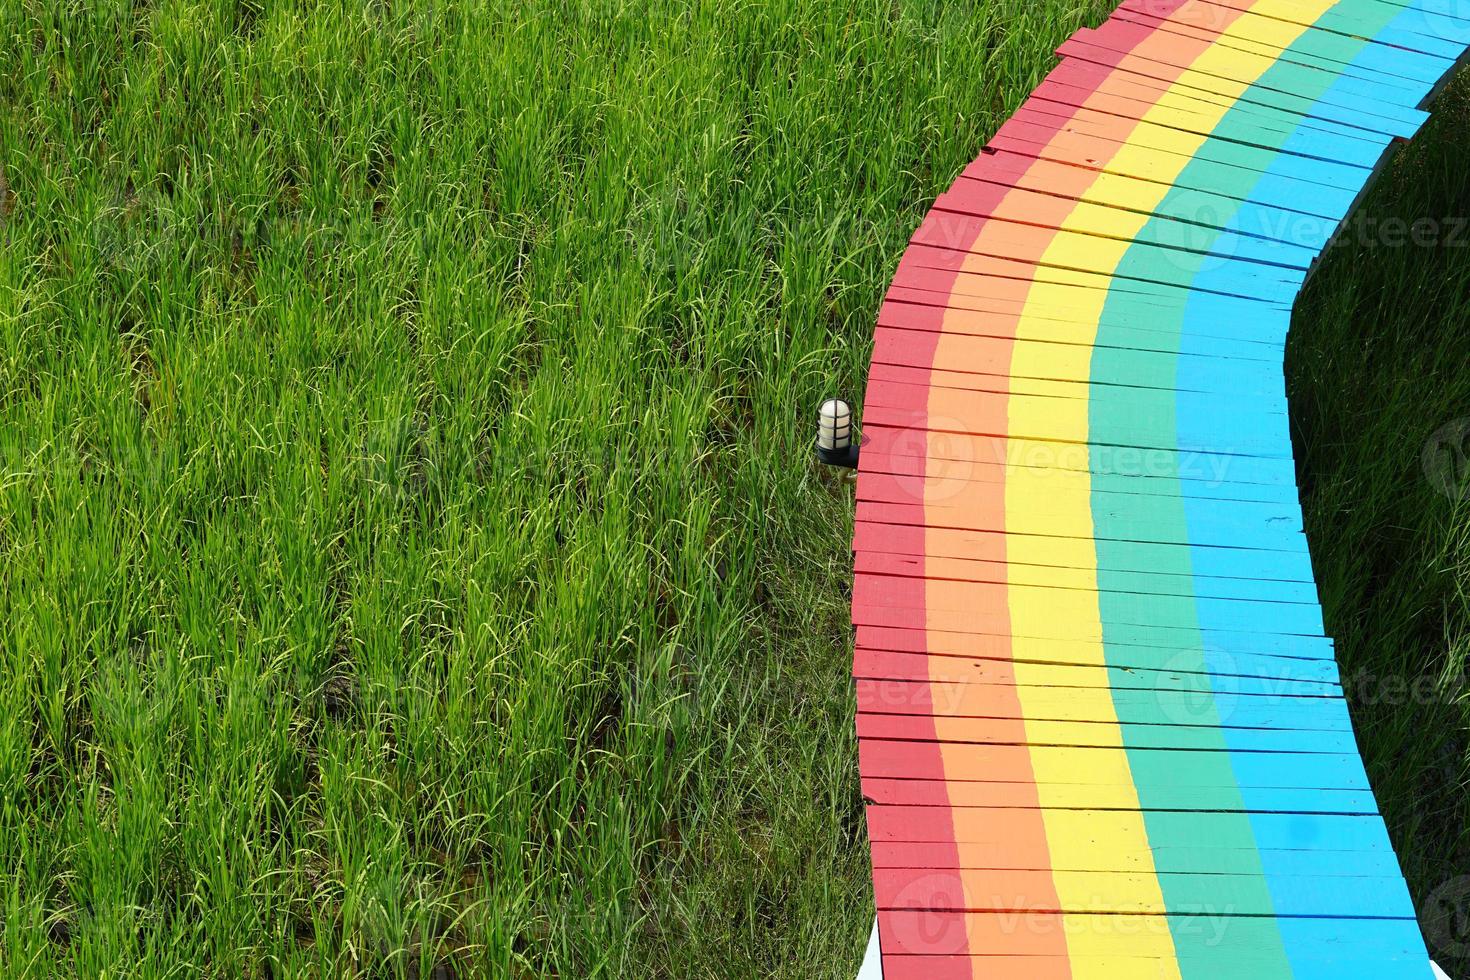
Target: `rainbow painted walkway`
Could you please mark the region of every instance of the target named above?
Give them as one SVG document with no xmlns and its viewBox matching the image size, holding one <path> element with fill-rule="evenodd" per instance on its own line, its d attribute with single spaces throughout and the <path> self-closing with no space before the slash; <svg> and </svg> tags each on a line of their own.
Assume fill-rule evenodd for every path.
<svg viewBox="0 0 1470 980">
<path fill-rule="evenodd" d="M 1321 615 L 1298 504 L 1281 361 L 1295 294 L 1393 142 L 1417 132 L 1428 100 L 1470 46 L 1470 5 L 1444 0 L 1127 0 L 1105 25 L 1069 39 L 1060 64 L 936 205 L 911 242 L 880 314 L 865 408 L 855 536 L 858 724 L 885 980 L 980 978 L 1426 979 L 1431 972 L 1414 911 L 1362 765 Z"/>
</svg>

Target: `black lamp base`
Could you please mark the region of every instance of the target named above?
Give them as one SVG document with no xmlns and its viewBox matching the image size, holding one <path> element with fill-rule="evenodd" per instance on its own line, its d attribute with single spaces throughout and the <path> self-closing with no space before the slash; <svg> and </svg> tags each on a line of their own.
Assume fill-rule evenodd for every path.
<svg viewBox="0 0 1470 980">
<path fill-rule="evenodd" d="M 815 446 L 817 456 L 820 462 L 829 466 L 853 470 L 857 468 L 859 456 L 859 448 L 855 443 L 841 449 L 828 449 L 819 445 Z"/>
</svg>

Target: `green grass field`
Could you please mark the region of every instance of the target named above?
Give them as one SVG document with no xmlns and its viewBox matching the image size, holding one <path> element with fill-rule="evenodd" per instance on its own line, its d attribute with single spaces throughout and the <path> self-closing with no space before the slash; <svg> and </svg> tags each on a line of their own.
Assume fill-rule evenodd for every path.
<svg viewBox="0 0 1470 980">
<path fill-rule="evenodd" d="M 1036 0 L 976 2 L 346 0 L 324 4 L 211 0 L 15 0 L 0 7 L 0 570 L 0 973 L 7 977 L 851 977 L 871 919 L 865 833 L 857 782 L 846 618 L 850 489 L 808 460 L 813 408 L 827 392 L 860 395 L 874 312 L 908 236 L 932 201 L 1050 66 L 1054 45 L 1111 4 Z M 1470 507 L 1424 474 L 1420 451 L 1440 427 L 1470 413 L 1470 251 L 1449 243 L 1395 248 L 1376 238 L 1336 249 L 1310 288 L 1288 360 L 1323 600 L 1356 687 L 1363 745 L 1418 899 L 1470 867 L 1464 662 L 1470 650 Z M 1383 182 L 1364 215 L 1467 216 L 1467 87 L 1459 87 L 1439 120 Z M 1423 678 L 1415 696 L 1384 698 L 1385 681 Z"/>
</svg>

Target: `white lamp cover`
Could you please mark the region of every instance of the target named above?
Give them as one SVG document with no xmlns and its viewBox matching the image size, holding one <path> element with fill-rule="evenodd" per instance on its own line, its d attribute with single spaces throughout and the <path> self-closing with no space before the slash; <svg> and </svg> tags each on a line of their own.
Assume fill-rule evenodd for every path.
<svg viewBox="0 0 1470 980">
<path fill-rule="evenodd" d="M 848 448 L 851 444 L 851 410 L 849 404 L 839 399 L 829 399 L 822 404 L 819 410 L 818 446 L 826 450 L 840 450 Z"/>
</svg>

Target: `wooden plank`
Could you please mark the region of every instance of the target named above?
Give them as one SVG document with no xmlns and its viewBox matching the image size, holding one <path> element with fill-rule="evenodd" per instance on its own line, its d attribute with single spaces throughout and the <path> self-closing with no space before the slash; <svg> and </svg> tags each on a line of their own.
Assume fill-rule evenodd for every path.
<svg viewBox="0 0 1470 980">
<path fill-rule="evenodd" d="M 1310 583 L 1267 582 L 1253 578 L 1230 578 L 1162 571 L 1120 570 L 1109 576 L 1108 587 L 1099 586 L 1095 570 L 1030 565 L 1019 562 L 992 562 L 943 557 L 892 554 L 876 551 L 865 551 L 855 557 L 854 572 L 859 574 L 986 583 L 1029 585 L 1096 591 L 1122 591 L 1152 595 L 1317 604 L 1316 588 Z M 864 488 L 873 486 L 873 477 L 860 482 L 859 497 L 865 497 Z M 886 495 L 890 500 L 903 496 L 903 490 Z"/>
<path fill-rule="evenodd" d="M 1187 787 L 1154 787 L 1150 801 L 1158 808 L 1188 812 L 1201 811 L 1247 813 L 1327 813 L 1373 815 L 1379 811 L 1371 793 L 1330 789 Z M 862 785 L 865 798 L 870 802 L 916 806 L 961 806 L 1041 809 L 1036 785 L 1029 783 L 985 782 L 957 782 L 933 780 L 864 778 Z M 1050 784 L 1045 788 L 1048 809 L 1139 810 L 1139 803 L 1134 787 Z M 910 853 L 916 861 L 925 861 L 922 843 L 879 845 L 897 850 L 899 862 Z"/>
<path fill-rule="evenodd" d="M 986 912 L 1042 912 L 1164 914 L 1172 910 L 1184 914 L 1212 911 L 1237 916 L 1288 915 L 1333 918 L 1414 918 L 1414 907 L 1401 877 L 1388 876 L 1329 879 L 1313 876 L 1285 876 L 1272 880 L 1269 890 L 1260 876 L 1240 874 L 1165 874 L 1157 878 L 1170 902 L 1121 903 L 1118 897 L 1139 894 L 1149 883 L 1141 875 L 1115 871 L 1088 871 L 883 869 L 874 872 L 877 907 L 881 910 L 928 910 Z M 1078 900 L 1059 901 L 1058 892 Z"/>
<path fill-rule="evenodd" d="M 1018 563 L 1104 570 L 1145 571 L 1158 567 L 1158 563 L 1199 559 L 1208 548 L 1219 577 L 1244 577 L 1253 561 L 1272 580 L 1308 583 L 1312 581 L 1310 559 L 1298 552 L 1280 552 L 1263 549 L 1230 547 L 1214 548 L 1194 542 L 1185 543 L 1137 541 L 1134 548 L 1100 555 L 1095 543 L 1106 538 L 1068 536 L 1056 533 L 1028 535 L 1009 529 L 978 530 L 876 520 L 887 515 L 865 511 L 857 516 L 855 538 L 865 547 L 876 547 L 896 553 L 914 553 L 912 545 L 906 546 L 894 540 L 916 527 L 924 533 L 923 553 L 943 557 L 985 561 L 1006 560 L 1014 543 L 1023 538 L 1031 560 Z M 1221 574 L 1232 571 L 1244 573 L 1240 575 Z"/>
<path fill-rule="evenodd" d="M 864 738 L 859 747 L 863 773 L 876 777 L 988 781 L 1035 782 L 1031 758 L 1045 755 L 1068 777 L 1056 781 L 1072 784 L 1136 785 L 1137 772 L 1167 771 L 1170 778 L 1161 782 L 1179 786 L 1234 786 L 1370 790 L 1360 761 L 1355 754 L 1333 755 L 1280 753 L 1241 754 L 1231 760 L 1235 770 L 1228 782 L 1204 767 L 1206 752 L 1145 749 L 1128 752 L 1126 768 L 1119 752 L 1100 748 L 1050 749 L 1024 746 L 958 745 L 945 749 L 942 765 L 917 743 Z"/>
<path fill-rule="evenodd" d="M 937 363 L 948 370 L 1029 377 L 1044 380 L 1085 382 L 1094 374 L 1090 346 L 1033 340 L 1016 340 L 942 332 L 935 339 L 923 336 L 923 332 L 879 326 L 875 329 L 874 360 L 888 364 L 924 367 Z M 1283 386 L 1279 366 L 1273 370 L 1263 362 L 1221 359 L 1217 372 L 1204 377 L 1194 389 L 1223 394 L 1235 393 L 1243 397 L 1279 395 Z M 1174 390 L 1176 362 L 1192 356 L 1180 355 L 1177 359 L 1151 351 L 1131 350 L 1128 357 L 1099 367 L 1098 380 L 1104 383 Z M 1013 369 L 1013 357 L 1026 356 L 1031 363 L 1022 370 Z"/>
<path fill-rule="evenodd" d="M 861 499 L 900 501 L 906 499 L 925 502 L 953 494 L 990 492 L 1026 470 L 1043 465 L 1058 487 L 1090 492 L 1106 477 L 1108 492 L 1117 487 L 1127 487 L 1127 492 L 1178 501 L 1181 497 L 1247 501 L 1291 505 L 1298 501 L 1295 487 L 1282 484 L 1241 483 L 1223 479 L 1221 473 L 1190 467 L 1185 472 L 1168 474 L 1153 472 L 1144 451 L 1132 451 L 1135 461 L 1124 473 L 1105 466 L 1106 454 L 1088 447 L 1090 465 L 1085 470 L 1049 466 L 1052 457 L 1037 460 L 971 457 L 958 467 L 948 460 L 919 454 L 903 455 L 881 452 L 873 445 L 862 459 L 857 487 Z M 908 435 L 927 444 L 930 431 L 910 431 Z M 1160 403 L 1167 408 L 1169 392 L 1159 392 Z"/>
<path fill-rule="evenodd" d="M 1391 852 L 1335 851 L 1326 848 L 1306 849 L 1256 848 L 1199 850 L 1193 849 L 1159 848 L 1153 851 L 1069 852 L 1065 861 L 1055 862 L 1049 852 L 1036 851 L 1024 846 L 1014 848 L 987 843 L 923 842 L 874 842 L 870 845 L 874 868 L 905 867 L 996 869 L 1046 869 L 1089 871 L 1131 871 L 1152 865 L 1159 873 L 1226 873 L 1244 863 L 1268 864 L 1280 874 L 1344 878 L 1390 876 L 1398 872 L 1397 860 Z"/>
<path fill-rule="evenodd" d="M 1192 638 L 1166 633 L 1160 641 L 1113 639 L 1108 645 L 1106 659 L 1097 647 L 1074 638 L 1033 636 L 1029 634 L 989 634 L 977 629 L 957 632 L 859 626 L 857 634 L 857 648 L 960 658 L 980 658 L 1065 664 L 1110 664 L 1189 672 L 1203 671 L 1264 676 L 1288 676 L 1317 679 L 1312 673 L 1279 674 L 1262 669 L 1277 657 L 1283 662 L 1271 665 L 1285 671 L 1308 671 L 1335 668 L 1332 640 L 1327 637 L 1293 637 L 1281 642 L 1262 643 L 1260 634 L 1223 635 L 1215 631 L 1201 631 Z M 1025 639 L 1025 650 L 1016 649 L 1015 639 Z M 1208 664 L 1200 664 L 1201 653 L 1208 655 Z"/>
<path fill-rule="evenodd" d="M 989 328 L 993 335 L 1012 336 L 1019 321 L 1024 315 L 1031 330 L 1070 331 L 1064 336 L 1094 340 L 1100 318 L 1085 311 L 1039 301 L 1033 304 L 945 294 L 905 287 L 893 287 L 879 313 L 879 319 L 890 318 L 890 325 L 938 331 L 970 325 Z M 1133 319 L 1129 327 L 1108 326 L 1126 331 L 1125 336 L 1136 337 L 1141 343 L 1152 345 L 1169 340 L 1175 345 L 1188 344 L 1201 351 L 1220 351 L 1222 355 L 1258 360 L 1279 359 L 1285 344 L 1274 324 L 1241 323 L 1212 325 L 1183 338 L 1180 329 L 1170 324 L 1179 320 L 1181 311 L 1149 303 L 1145 310 L 1153 316 Z"/>
<path fill-rule="evenodd" d="M 857 726 L 858 737 L 955 744 L 1168 749 L 1219 752 L 1283 752 L 1333 755 L 1358 751 L 1352 734 L 1308 729 L 1238 728 L 1226 734 L 1218 724 L 1197 725 L 1138 723 L 1120 725 L 1118 721 L 1076 721 L 1035 718 L 1017 719 L 858 713 Z"/>
<path fill-rule="evenodd" d="M 1209 962 L 1250 962 L 1272 947 L 1273 920 L 1242 916 L 1222 916 L 1229 925 L 1213 930 L 1205 918 L 1192 925 L 1188 915 L 1155 916 L 1110 914 L 1054 916 L 1034 914 L 1025 917 L 1025 928 L 1018 928 L 1016 916 L 999 913 L 881 911 L 878 918 L 884 953 L 933 955 L 982 948 L 990 955 L 1047 955 L 1053 938 L 1060 937 L 1074 943 L 1084 939 L 1112 962 L 1132 962 L 1143 939 L 1152 935 L 1173 948 L 1175 957 Z M 1323 960 L 1341 964 L 1362 956 L 1377 963 L 1424 954 L 1415 923 L 1398 919 L 1303 918 L 1298 926 L 1304 940 L 1301 947 Z M 1347 976 L 1362 977 L 1370 975 L 1351 971 Z M 1107 976 L 1140 976 L 1119 972 Z"/>
<path fill-rule="evenodd" d="M 856 518 L 861 521 L 916 525 L 938 529 L 1003 532 L 1018 535 L 1128 541 L 1150 544 L 1230 548 L 1240 544 L 1262 552 L 1271 552 L 1276 560 L 1307 553 L 1298 513 L 1265 509 L 1253 512 L 1244 509 L 1253 505 L 1246 501 L 1218 501 L 1218 505 L 1235 504 L 1240 510 L 1231 514 L 1214 513 L 1183 529 L 1165 526 L 1151 516 L 1152 507 L 1147 496 L 1129 500 L 1127 495 L 1115 495 L 1106 512 L 1108 529 L 1094 531 L 1086 517 L 1060 508 L 1026 515 L 931 504 L 908 504 L 859 501 Z"/>
<path fill-rule="evenodd" d="M 1322 849 L 1350 853 L 1364 851 L 1393 854 L 1382 818 L 1372 815 L 1262 813 L 1244 822 L 1237 814 L 1160 811 L 1150 815 L 1147 847 L 1156 850 L 1180 849 L 1196 851 L 1266 849 Z M 882 842 L 954 841 L 1002 845 L 1023 835 L 1033 819 L 1027 810 L 1018 808 L 956 807 L 945 808 L 893 805 L 868 805 L 867 812 L 870 839 Z M 1088 844 L 1124 835 L 1123 828 L 1137 820 L 1137 815 L 1114 810 L 1062 810 L 1046 813 L 1050 840 L 1052 827 L 1062 828 L 1071 850 L 1085 850 Z M 1334 756 L 1319 754 L 1262 753 L 1244 756 L 1260 767 L 1304 774 L 1308 785 L 1351 767 L 1331 765 Z M 1106 751 L 1092 748 L 1067 748 L 1067 754 L 1083 756 Z M 1171 754 L 1198 758 L 1200 751 L 1178 751 Z M 975 748 L 992 749 L 1006 746 L 984 746 Z"/>
<path fill-rule="evenodd" d="M 1115 980 L 1135 980 L 1147 977 L 1173 976 L 1175 970 L 1216 980 L 1269 980 L 1299 976 L 1337 980 L 1424 980 L 1424 957 L 1351 957 L 1333 956 L 1295 957 L 1292 962 L 1303 972 L 1295 975 L 1288 969 L 1273 973 L 1260 956 L 1239 960 L 1189 954 L 1165 957 L 1134 954 L 1099 956 L 1017 955 L 921 955 L 895 954 L 884 957 L 884 980 L 974 980 L 980 978 L 1034 980 L 1073 980 L 1106 977 Z"/>
<path fill-rule="evenodd" d="M 1002 712 L 1018 709 L 1007 691 L 970 691 L 970 687 L 1105 687 L 1115 693 L 1110 713 L 1088 702 L 1065 704 L 1065 692 L 1058 692 L 1058 702 L 1031 701 L 1044 718 L 1106 721 L 1129 702 L 1151 709 L 1177 701 L 1183 717 L 1194 723 L 1205 710 L 1222 725 L 1248 723 L 1265 728 L 1271 716 L 1304 727 L 1346 729 L 1346 711 L 1334 664 L 1325 661 L 1236 654 L 1213 661 L 1200 650 L 1156 651 L 1145 648 L 1108 648 L 1103 657 L 1069 654 L 1063 649 L 1044 655 L 1029 649 L 1023 662 L 1011 649 L 988 653 L 982 649 L 965 656 L 887 650 L 880 646 L 858 646 L 853 654 L 859 711 L 1016 717 Z M 1150 696 L 1126 694 L 1134 689 Z"/>
<path fill-rule="evenodd" d="M 1322 635 L 1320 608 L 1315 602 L 1294 602 L 1277 599 L 1269 600 L 1129 591 L 1118 588 L 1078 588 L 1060 585 L 1032 585 L 1016 581 L 1004 582 L 966 581 L 946 578 L 882 575 L 860 572 L 854 577 L 854 596 L 876 607 L 907 607 L 914 601 L 909 591 L 916 581 L 924 588 L 922 607 L 931 612 L 964 612 L 981 604 L 1006 599 L 1055 603 L 1059 612 L 1069 611 L 1075 603 L 1087 607 L 1097 605 L 1100 591 L 1109 597 L 1107 617 L 1128 615 L 1137 619 L 1152 614 L 1157 625 L 1185 628 L 1198 622 L 1199 610 L 1213 607 L 1219 615 L 1250 618 L 1274 632 L 1302 635 Z"/>
</svg>

